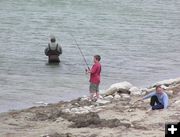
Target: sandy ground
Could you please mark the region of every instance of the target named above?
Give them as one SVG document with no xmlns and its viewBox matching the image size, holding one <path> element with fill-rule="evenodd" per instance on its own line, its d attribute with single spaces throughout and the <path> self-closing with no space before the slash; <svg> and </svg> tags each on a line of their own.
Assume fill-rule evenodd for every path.
<svg viewBox="0 0 180 137">
<path fill-rule="evenodd" d="M 123 100 L 113 101 L 105 105 L 101 105 L 98 107 L 102 108 L 97 112 L 93 112 L 85 114 L 69 114 L 61 111 L 69 106 L 73 106 L 77 105 L 84 106 L 89 106 L 93 103 L 85 101 L 75 100 L 68 102 L 60 102 L 56 104 L 51 104 L 47 106 L 34 107 L 20 111 L 16 111 L 5 113 L 0 113 L 0 137 L 64 137 L 127 137 L 125 136 L 132 137 L 163 137 L 165 134 L 165 122 L 180 122 L 180 91 L 180 86 L 175 89 L 177 92 L 170 97 L 170 107 L 166 110 L 146 111 L 149 107 L 149 99 L 144 102 L 138 102 L 132 105 L 139 97 L 132 96 L 130 100 Z"/>
</svg>

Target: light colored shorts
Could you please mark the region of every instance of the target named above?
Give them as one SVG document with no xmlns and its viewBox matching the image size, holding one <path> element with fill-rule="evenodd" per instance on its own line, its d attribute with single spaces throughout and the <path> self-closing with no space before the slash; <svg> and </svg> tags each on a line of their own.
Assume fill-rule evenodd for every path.
<svg viewBox="0 0 180 137">
<path fill-rule="evenodd" d="M 99 92 L 99 84 L 96 84 L 90 83 L 89 89 L 90 93 L 94 93 Z"/>
</svg>

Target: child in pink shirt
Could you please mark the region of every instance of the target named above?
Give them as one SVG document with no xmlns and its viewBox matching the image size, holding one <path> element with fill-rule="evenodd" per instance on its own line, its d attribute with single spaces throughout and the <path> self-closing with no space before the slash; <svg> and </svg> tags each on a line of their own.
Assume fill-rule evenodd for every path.
<svg viewBox="0 0 180 137">
<path fill-rule="evenodd" d="M 90 74 L 90 81 L 89 79 L 90 84 L 89 88 L 90 94 L 90 99 L 93 99 L 95 96 L 95 99 L 98 99 L 99 97 L 99 88 L 100 80 L 101 66 L 100 62 L 101 58 L 99 55 L 95 55 L 94 58 L 94 64 L 90 70 L 86 70 L 86 72 Z"/>
</svg>

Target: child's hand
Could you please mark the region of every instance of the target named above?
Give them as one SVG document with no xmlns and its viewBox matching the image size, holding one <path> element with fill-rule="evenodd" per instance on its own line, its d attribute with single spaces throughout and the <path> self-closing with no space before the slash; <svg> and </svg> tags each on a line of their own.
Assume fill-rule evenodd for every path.
<svg viewBox="0 0 180 137">
<path fill-rule="evenodd" d="M 85 69 L 86 74 L 88 74 L 88 69 Z"/>
</svg>

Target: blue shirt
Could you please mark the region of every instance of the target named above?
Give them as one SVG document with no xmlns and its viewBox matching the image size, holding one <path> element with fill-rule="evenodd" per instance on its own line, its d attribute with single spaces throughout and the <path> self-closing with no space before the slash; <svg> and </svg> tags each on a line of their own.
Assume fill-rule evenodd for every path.
<svg viewBox="0 0 180 137">
<path fill-rule="evenodd" d="M 157 92 L 154 92 L 150 93 L 142 98 L 145 99 L 146 99 L 151 97 L 155 95 L 155 97 L 156 95 L 158 99 L 161 104 L 163 104 L 165 109 L 169 106 L 168 105 L 169 100 L 168 95 L 164 92 L 161 94 L 155 93 Z"/>
</svg>

